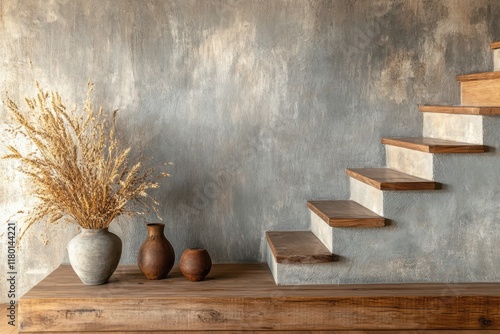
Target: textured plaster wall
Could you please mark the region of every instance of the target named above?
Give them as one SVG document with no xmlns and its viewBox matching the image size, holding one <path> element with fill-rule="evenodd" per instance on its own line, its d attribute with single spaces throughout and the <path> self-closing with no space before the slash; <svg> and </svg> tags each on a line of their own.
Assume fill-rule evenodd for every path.
<svg viewBox="0 0 500 334">
<path fill-rule="evenodd" d="M 421 135 L 423 120 L 416 107 L 420 103 L 459 103 L 459 90 L 455 74 L 492 70 L 492 54 L 487 44 L 500 38 L 500 4 L 497 0 L 303 1 L 200 0 L 156 1 L 97 0 L 67 1 L 1 0 L 0 5 L 0 91 L 16 100 L 34 92 L 33 80 L 60 92 L 70 104 L 83 100 L 87 79 L 94 81 L 96 102 L 109 109 L 119 109 L 120 126 L 133 148 L 140 148 L 155 161 L 174 161 L 173 175 L 157 193 L 168 237 L 179 256 L 185 247 L 207 247 L 215 262 L 264 261 L 265 255 L 264 230 L 308 229 L 310 217 L 304 203 L 309 199 L 349 199 L 349 184 L 343 168 L 384 166 L 385 152 L 379 137 Z M 471 170 L 469 192 L 457 194 L 455 203 L 426 211 L 425 219 L 440 223 L 440 235 L 450 232 L 444 248 L 457 255 L 478 248 L 479 272 L 486 272 L 491 259 L 498 257 L 498 248 L 493 244 L 467 243 L 472 234 L 497 225 L 498 207 L 492 199 L 498 198 L 500 179 L 494 172 L 489 180 L 477 179 Z M 22 240 L 19 251 L 19 293 L 24 292 L 64 261 L 67 241 L 77 232 L 75 226 L 46 226 L 40 223 Z M 398 235 L 396 224 L 392 235 L 401 255 L 397 275 L 411 281 L 415 260 L 432 255 L 438 265 L 446 260 L 446 254 L 424 252 L 430 241 L 428 233 L 415 227 L 410 250 L 407 235 Z M 29 203 L 29 185 L 17 177 L 9 163 L 1 161 L 0 214 L 4 220 Z M 123 219 L 111 227 L 124 241 L 123 263 L 133 263 L 145 235 L 144 220 Z M 368 255 L 374 251 L 366 248 L 360 268 L 370 268 L 369 279 L 390 280 L 394 272 L 387 270 L 382 256 L 374 266 Z M 418 224 L 418 212 L 406 210 L 406 224 Z M 0 238 L 2 269 L 6 261 L 6 234 Z M 487 161 L 490 167 L 498 166 L 499 157 Z M 386 244 L 381 231 L 374 243 Z M 345 247 L 360 247 L 344 239 Z M 462 225 L 476 228 L 461 230 Z"/>
</svg>

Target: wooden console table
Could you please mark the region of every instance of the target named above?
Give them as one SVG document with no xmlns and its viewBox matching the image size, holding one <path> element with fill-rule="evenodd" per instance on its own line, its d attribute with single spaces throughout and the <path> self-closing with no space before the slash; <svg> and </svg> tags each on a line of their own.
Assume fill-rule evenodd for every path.
<svg viewBox="0 0 500 334">
<path fill-rule="evenodd" d="M 420 333 L 426 331 L 458 329 L 468 333 L 493 333 L 500 328 L 500 284 L 416 284 L 313 286 L 276 286 L 266 264 L 224 264 L 214 266 L 205 282 L 187 282 L 176 267 L 165 280 L 151 281 L 144 278 L 136 266 L 120 266 L 107 284 L 99 286 L 86 286 L 81 283 L 69 266 L 61 266 L 22 297 L 20 301 L 20 332 L 85 332 L 212 331 L 334 331 L 357 330 L 359 334 L 367 330 L 406 330 L 410 333 Z"/>
</svg>

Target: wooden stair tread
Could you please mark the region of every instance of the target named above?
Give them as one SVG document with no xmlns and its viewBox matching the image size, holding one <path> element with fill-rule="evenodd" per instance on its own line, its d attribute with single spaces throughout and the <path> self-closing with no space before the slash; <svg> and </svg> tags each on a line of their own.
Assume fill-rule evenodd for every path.
<svg viewBox="0 0 500 334">
<path fill-rule="evenodd" d="M 400 147 L 419 151 L 429 153 L 486 153 L 487 147 L 483 145 L 466 143 L 434 138 L 418 137 L 413 138 L 382 138 L 382 144 Z"/>
<path fill-rule="evenodd" d="M 495 106 L 488 107 L 480 106 L 482 107 L 472 106 L 452 106 L 430 105 L 423 105 L 419 107 L 419 111 L 422 112 L 440 113 L 455 114 L 481 115 L 500 115 L 500 107 L 493 107 Z"/>
<path fill-rule="evenodd" d="M 491 50 L 492 49 L 500 49 L 500 41 L 496 41 L 498 42 L 494 42 L 490 43 Z"/>
<path fill-rule="evenodd" d="M 314 234 L 310 231 L 266 231 L 266 237 L 277 263 L 290 264 L 308 264 L 333 262 L 334 256 Z"/>
<path fill-rule="evenodd" d="M 491 72 L 473 73 L 472 74 L 460 75 L 456 77 L 457 81 L 463 82 L 481 80 L 486 80 L 499 79 L 500 77 L 500 71 L 495 71 Z"/>
<path fill-rule="evenodd" d="M 350 200 L 325 200 L 321 201 L 307 201 L 307 207 L 332 227 L 380 227 L 385 226 L 385 218 L 381 217 L 365 207 L 354 201 Z"/>
<path fill-rule="evenodd" d="M 347 175 L 362 182 L 381 190 L 434 190 L 440 188 L 440 184 L 436 182 L 413 176 L 388 168 L 363 168 L 351 169 L 349 167 L 346 171 Z"/>
</svg>

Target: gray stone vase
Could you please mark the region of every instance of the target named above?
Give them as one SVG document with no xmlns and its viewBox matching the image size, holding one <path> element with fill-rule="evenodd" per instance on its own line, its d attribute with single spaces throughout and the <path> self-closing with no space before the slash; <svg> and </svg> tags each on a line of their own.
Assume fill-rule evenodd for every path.
<svg viewBox="0 0 500 334">
<path fill-rule="evenodd" d="M 120 238 L 116 234 L 109 232 L 107 228 L 101 229 L 82 229 L 82 231 L 71 240 L 68 245 L 68 253 L 70 262 L 73 269 L 82 282 L 87 285 L 98 285 L 107 283 L 109 279 L 117 267 L 121 257 L 122 247 L 122 243 Z"/>
</svg>

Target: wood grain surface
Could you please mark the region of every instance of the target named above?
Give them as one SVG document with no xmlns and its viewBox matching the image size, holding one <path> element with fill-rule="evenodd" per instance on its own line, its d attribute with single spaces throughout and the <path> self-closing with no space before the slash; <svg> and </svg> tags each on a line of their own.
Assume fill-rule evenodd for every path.
<svg viewBox="0 0 500 334">
<path fill-rule="evenodd" d="M 213 331 L 209 330 L 205 331 L 169 331 L 162 330 L 160 331 L 122 331 L 88 332 L 74 331 L 42 332 L 46 334 L 60 334 L 95 333 L 118 334 L 130 334 L 134 333 L 149 334 L 170 334 L 174 333 L 185 334 L 214 334 L 218 333 L 237 334 L 237 333 L 244 334 L 276 334 L 280 333 L 287 334 L 424 334 L 422 333 L 429 334 L 499 334 L 500 331 L 496 330 L 432 330 L 388 331 L 370 331 L 372 330 L 364 331 L 333 331 L 329 330 L 325 331 L 312 331 L 308 330 L 302 331 L 288 331 L 254 330 L 245 331 L 235 330 L 221 330 Z M 8 334 L 20 333 L 17 331 L 13 333 L 5 333 Z"/>
<path fill-rule="evenodd" d="M 500 106 L 500 78 L 496 79 L 488 80 L 467 81 L 461 83 L 461 104 L 469 106 Z M 494 73 L 500 73 L 499 71 Z"/>
<path fill-rule="evenodd" d="M 436 330 L 466 330 L 468 334 L 481 329 L 500 330 L 500 284 L 388 284 L 366 285 L 280 286 L 276 286 L 266 264 L 216 264 L 205 281 L 195 283 L 185 280 L 176 267 L 165 280 L 153 281 L 145 279 L 136 266 L 120 266 L 108 284 L 100 286 L 83 286 L 69 266 L 61 266 L 20 299 L 20 327 L 25 332 L 87 332 L 168 331 L 178 332 L 185 331 L 283 331 L 392 330 L 411 331 Z"/>
<path fill-rule="evenodd" d="M 424 105 L 419 106 L 419 111 L 422 112 L 440 113 L 455 114 L 480 115 L 500 115 L 500 107 L 492 107 L 484 106 L 486 107 L 464 106 L 446 106 Z"/>
<path fill-rule="evenodd" d="M 382 138 L 382 144 L 400 147 L 423 152 L 430 153 L 483 153 L 487 151 L 487 146 L 482 145 L 466 143 L 434 138 L 416 137 L 418 138 Z"/>
<path fill-rule="evenodd" d="M 9 304 L 0 304 L 0 333 L 3 334 L 16 334 L 19 332 L 18 329 L 19 314 L 18 307 L 16 310 L 16 316 L 15 323 L 14 321 L 15 326 L 11 326 L 8 322 L 12 320 L 9 317 L 10 314 L 8 308 Z"/>
<path fill-rule="evenodd" d="M 351 169 L 346 169 L 346 174 L 358 180 L 381 190 L 434 190 L 440 188 L 440 184 L 436 182 L 413 176 L 388 168 L 365 168 Z"/>
<path fill-rule="evenodd" d="M 307 264 L 332 262 L 335 259 L 333 255 L 311 231 L 266 231 L 266 237 L 277 263 L 298 263 Z"/>
<path fill-rule="evenodd" d="M 463 83 L 464 82 L 470 81 L 485 80 L 500 79 L 500 71 L 495 71 L 491 72 L 473 73 L 470 74 L 460 75 L 456 76 L 456 80 Z"/>
<path fill-rule="evenodd" d="M 326 200 L 322 201 L 307 201 L 307 207 L 319 216 L 328 224 L 333 227 L 380 227 L 385 226 L 386 220 L 365 207 L 352 200 Z"/>
</svg>

